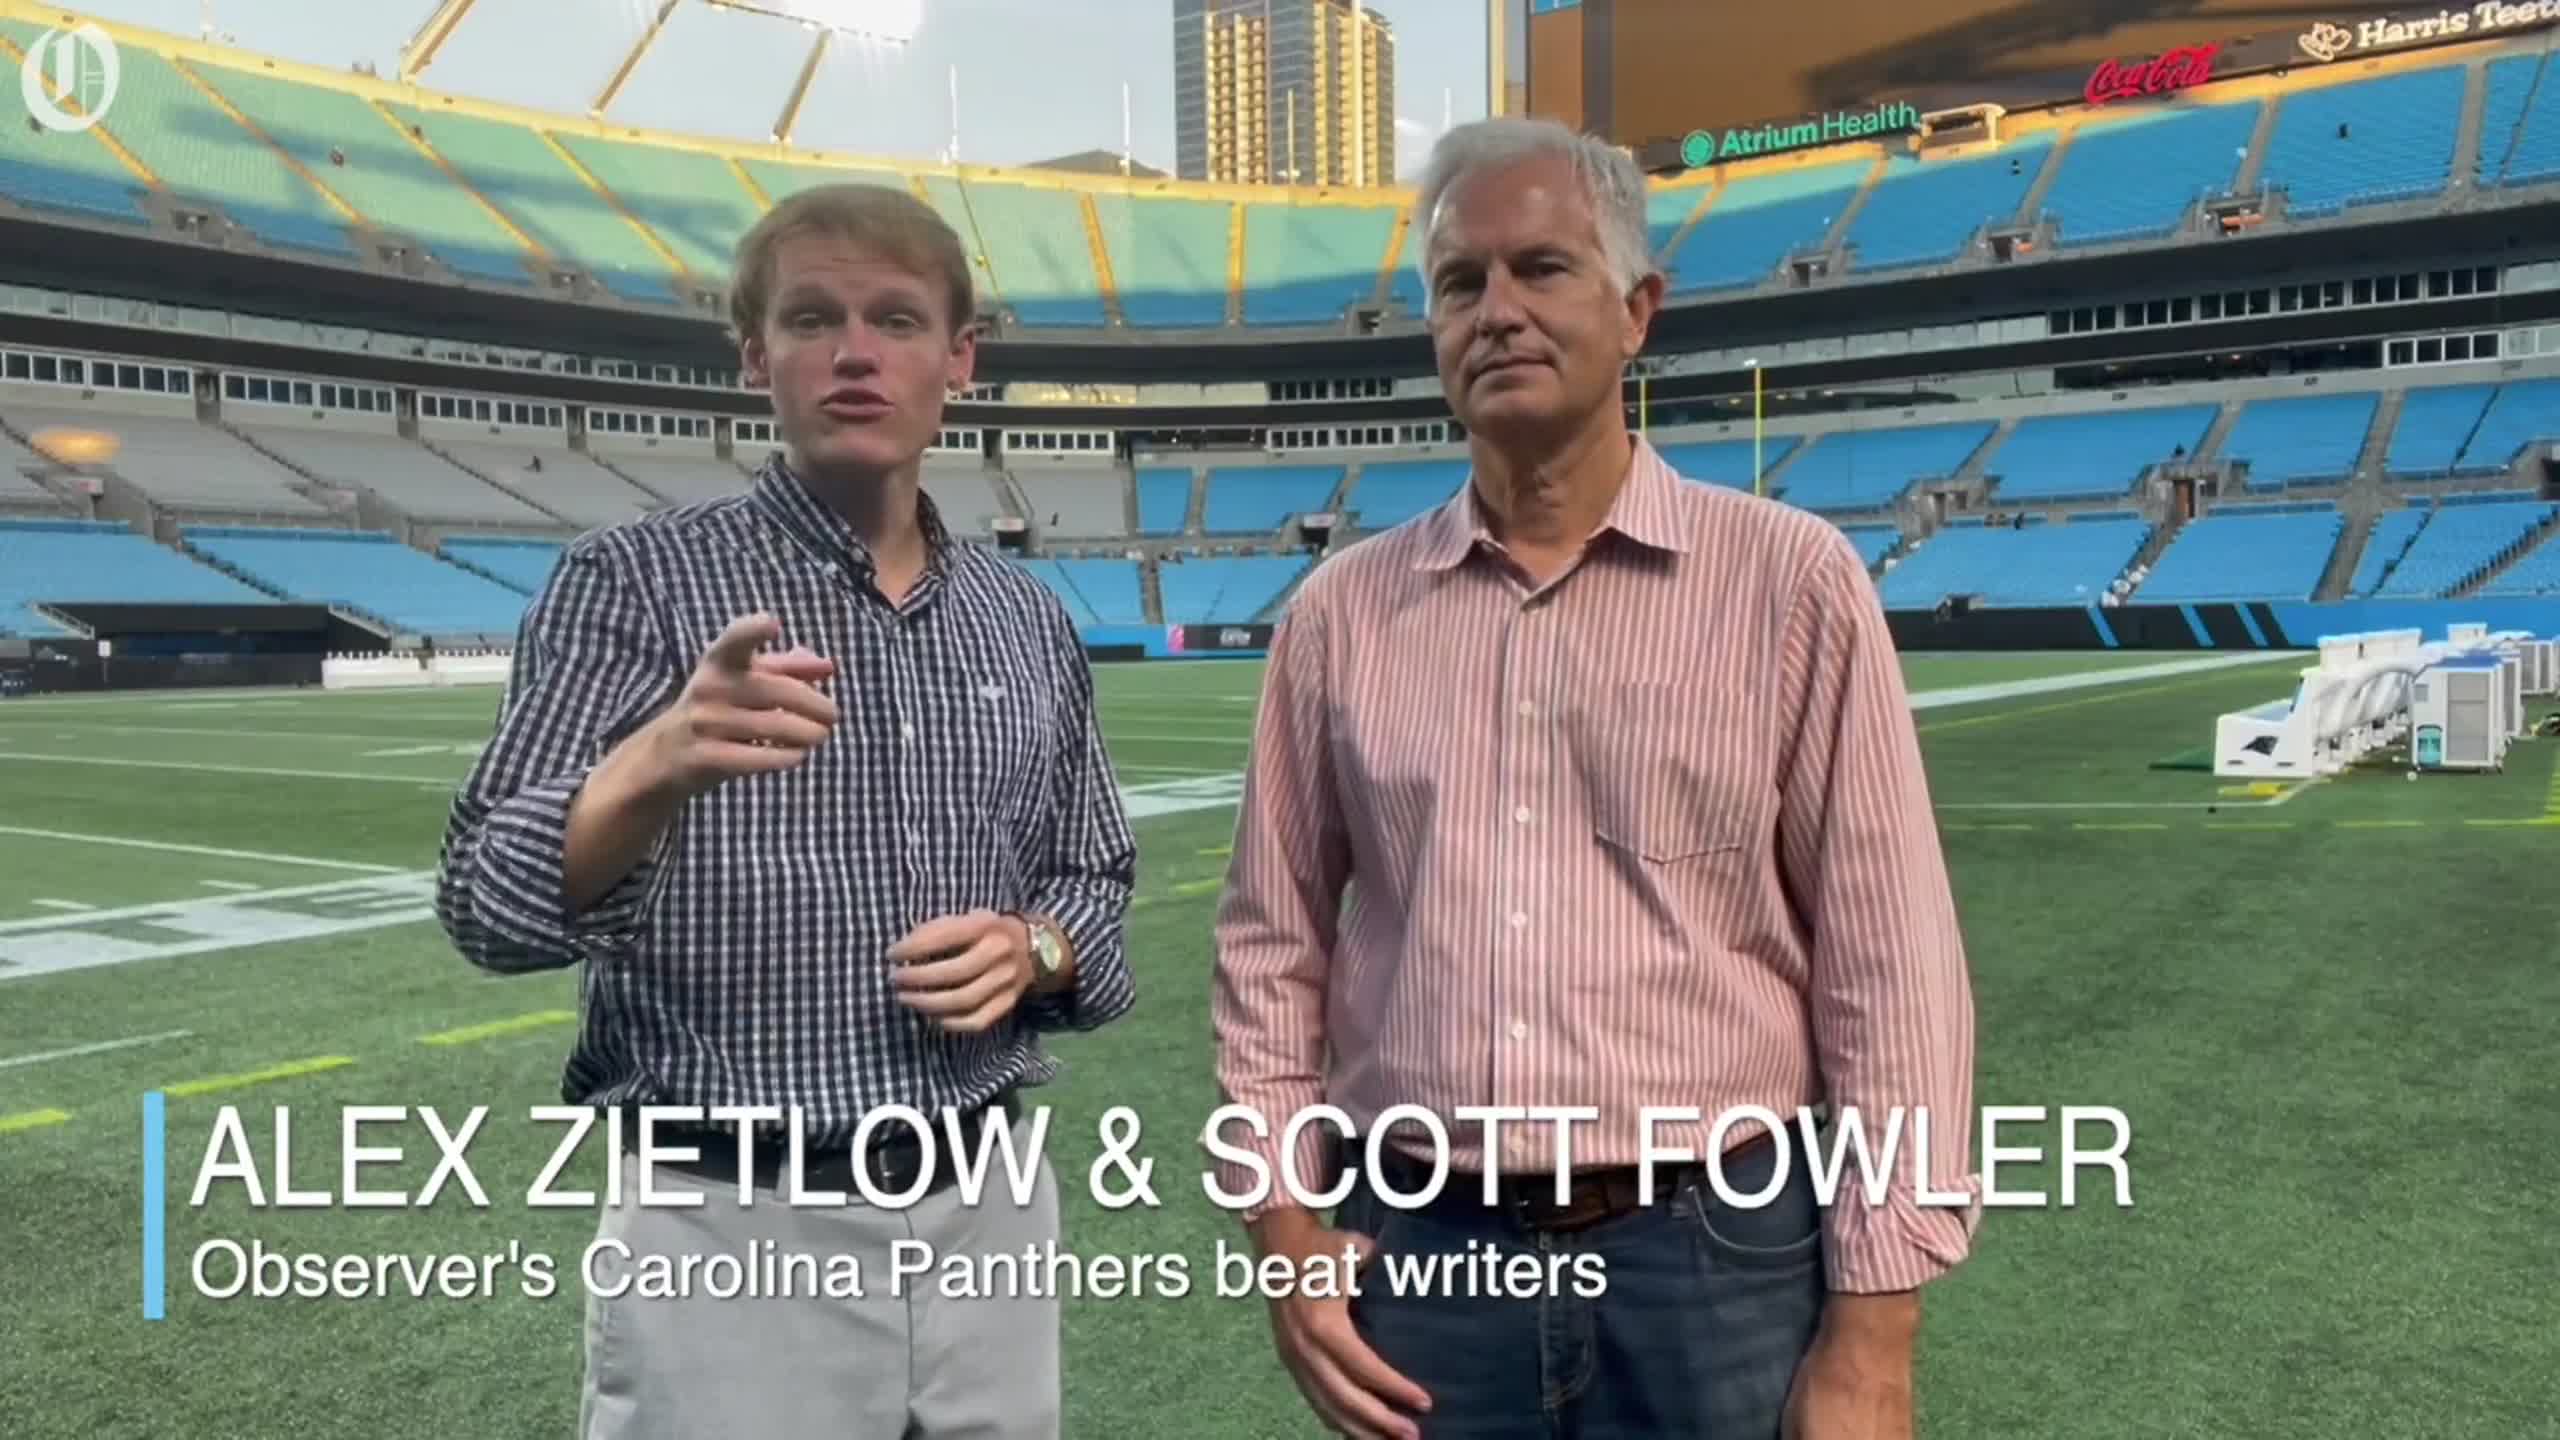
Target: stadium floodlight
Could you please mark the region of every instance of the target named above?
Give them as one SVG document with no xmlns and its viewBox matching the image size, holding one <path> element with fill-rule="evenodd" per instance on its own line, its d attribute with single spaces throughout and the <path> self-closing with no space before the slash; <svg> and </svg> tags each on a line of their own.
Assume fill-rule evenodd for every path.
<svg viewBox="0 0 2560 1440">
<path fill-rule="evenodd" d="M 708 3 L 731 9 L 794 20 L 811 27 L 834 31 L 857 39 L 899 45 L 911 44 L 920 30 L 923 16 L 923 0 L 704 0 Z"/>
</svg>

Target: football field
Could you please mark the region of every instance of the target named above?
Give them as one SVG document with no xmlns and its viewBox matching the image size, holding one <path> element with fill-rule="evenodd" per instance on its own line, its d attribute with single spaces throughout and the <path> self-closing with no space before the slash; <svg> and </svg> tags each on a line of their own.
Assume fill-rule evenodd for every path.
<svg viewBox="0 0 2560 1440">
<path fill-rule="evenodd" d="M 1993 1210 L 1968 1265 L 1929 1292 L 1921 1362 L 1922 1434 L 1955 1437 L 2400 1437 L 2545 1433 L 2560 1405 L 2551 1170 L 2560 1088 L 2548 1041 L 2560 998 L 2560 741 L 2520 741 L 2503 773 L 2405 778 L 2386 764 L 2315 785 L 2249 788 L 2159 763 L 2209 744 L 2214 715 L 2289 694 L 2300 658 L 2073 655 L 1907 656 L 1905 663 L 1968 938 L 1979 1012 L 1978 1105 L 2113 1106 L 2132 1123 L 2130 1209 L 2085 1170 L 2075 1205 Z M 27 699 L 0 705 L 0 1437 L 565 1435 L 576 1413 L 581 1310 L 573 1274 L 545 1297 L 209 1300 L 189 1282 L 189 1261 L 214 1236 L 288 1253 L 436 1256 L 548 1251 L 570 1268 L 594 1232 L 592 1210 L 522 1206 L 558 1135 L 521 1123 L 526 1107 L 554 1103 L 577 997 L 570 973 L 493 979 L 456 957 L 427 910 L 450 787 L 488 734 L 496 691 L 185 693 Z M 1071 1248 L 1083 1256 L 1185 1255 L 1190 1293 L 1067 1301 L 1067 1431 L 1076 1437 L 1234 1437 L 1317 1433 L 1272 1355 L 1260 1302 L 1215 1296 L 1213 1256 L 1237 1231 L 1199 1192 L 1197 1133 L 1212 1106 L 1208 941 L 1260 670 L 1248 661 L 1103 667 L 1103 720 L 1141 841 L 1134 1013 L 1106 1030 L 1057 1042 L 1068 1076 L 1046 1096 Z M 490 1204 L 448 1185 L 431 1208 L 248 1208 L 229 1185 L 201 1210 L 187 1199 L 221 1106 L 332 1118 L 342 1104 L 492 1109 L 470 1153 Z M 1101 1209 L 1085 1193 L 1103 1110 L 1135 1107 L 1161 1208 Z M 143 1318 L 146 1091 L 166 1096 L 166 1319 Z M 337 1137 L 296 1134 L 296 1183 L 336 1188 Z M 384 1188 L 424 1183 L 436 1153 L 412 1130 L 407 1161 L 365 1175 Z M 2051 1162 L 2002 1167 L 2004 1189 L 2060 1188 Z M 591 1144 L 562 1189 L 599 1183 L 602 1147 Z"/>
</svg>

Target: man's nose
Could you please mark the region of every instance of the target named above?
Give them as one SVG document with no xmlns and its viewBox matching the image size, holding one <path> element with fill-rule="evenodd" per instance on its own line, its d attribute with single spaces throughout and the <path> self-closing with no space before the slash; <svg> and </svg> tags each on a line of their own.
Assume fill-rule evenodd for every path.
<svg viewBox="0 0 2560 1440">
<path fill-rule="evenodd" d="M 848 323 L 839 333 L 833 350 L 833 367 L 836 371 L 863 374 L 879 369 L 879 337 L 858 321 Z"/>
<path fill-rule="evenodd" d="M 1477 327 L 1482 332 L 1497 333 L 1519 328 L 1524 321 L 1523 294 L 1518 283 L 1506 268 L 1496 267 L 1486 275 L 1483 293 L 1476 311 Z"/>
</svg>

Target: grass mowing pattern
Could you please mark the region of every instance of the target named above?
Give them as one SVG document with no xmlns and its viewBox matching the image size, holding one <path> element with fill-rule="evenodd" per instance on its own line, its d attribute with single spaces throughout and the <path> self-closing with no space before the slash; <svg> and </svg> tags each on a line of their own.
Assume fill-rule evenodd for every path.
<svg viewBox="0 0 2560 1440">
<path fill-rule="evenodd" d="M 2267 802 L 2203 775 L 2147 768 L 2209 734 L 2213 715 L 2287 692 L 2294 663 L 1928 711 L 1921 724 L 1978 986 L 1981 1105 L 2113 1105 L 2132 1119 L 2134 1209 L 2118 1210 L 2100 1173 L 2083 1172 L 2076 1207 L 1992 1212 L 1972 1263 L 1930 1291 L 1922 1360 L 1923 1433 L 1967 1438 L 2530 1434 L 2560 1407 L 2560 1378 L 2546 1362 L 2560 1307 L 2535 1277 L 2560 1271 L 2534 1119 L 2560 1108 L 2545 1041 L 2560 995 L 2560 778 L 2551 741 L 2523 743 L 2501 775 L 2360 774 Z M 524 1299 L 502 1264 L 498 1300 L 204 1300 L 186 1282 L 196 1245 L 218 1235 L 294 1253 L 551 1253 L 568 1267 L 593 1234 L 591 1211 L 520 1207 L 557 1134 L 522 1123 L 525 1106 L 554 1102 L 574 989 L 566 974 L 497 981 L 469 972 L 430 923 L 0 982 L 0 1059 L 128 1036 L 189 1035 L 0 1071 L 1 1432 L 20 1437 L 167 1434 L 446 1436 L 566 1433 L 574 1419 L 580 1311 L 574 1274 L 547 1299 Z M 1066 1429 L 1075 1436 L 1232 1437 L 1316 1433 L 1271 1354 L 1259 1301 L 1214 1299 L 1212 1255 L 1236 1230 L 1199 1195 L 1195 1134 L 1211 1106 L 1207 932 L 1233 817 L 1209 810 L 1143 822 L 1142 903 L 1130 920 L 1141 1001 L 1123 1024 L 1066 1042 L 1051 1131 L 1076 1252 L 1187 1255 L 1189 1296 L 1069 1302 Z M 447 786 L 488 726 L 494 693 L 140 698 L 0 707 L 0 751 L 373 774 L 365 781 L 0 760 L 1 825 L 418 869 L 432 866 Z M 449 1187 L 432 1210 L 245 1210 L 230 1190 L 202 1211 L 187 1204 L 215 1110 L 294 1108 L 297 1185 L 335 1186 L 337 1138 L 308 1132 L 343 1103 L 493 1107 L 471 1155 L 493 1203 L 483 1210 Z M 340 871 L 0 834 L 0 925 L 67 916 L 36 898 L 103 907 L 331 881 Z M 1130 784 L 1234 771 L 1244 756 L 1257 670 L 1226 664 L 1105 669 L 1106 724 Z M 139 1093 L 302 1063 L 305 1074 L 169 1100 L 169 1320 L 139 1318 Z M 1115 1103 L 1142 1111 L 1162 1209 L 1100 1210 L 1083 1197 L 1099 1113 Z M 2106 667 L 2129 656 L 1910 658 L 1915 690 Z M 408 1162 L 367 1181 L 415 1189 L 435 1156 L 415 1129 Z M 2002 1170 L 2006 1187 L 2060 1189 L 2051 1161 Z M 594 1144 L 569 1185 L 601 1183 Z"/>
</svg>

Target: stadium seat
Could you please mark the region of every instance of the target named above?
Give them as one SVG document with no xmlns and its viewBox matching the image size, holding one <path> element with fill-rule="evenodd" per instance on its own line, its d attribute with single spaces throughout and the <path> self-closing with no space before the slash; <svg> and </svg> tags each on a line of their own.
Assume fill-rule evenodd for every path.
<svg viewBox="0 0 2560 1440">
<path fill-rule="evenodd" d="M 1030 518 L 1046 539 L 1102 539 L 1126 537 L 1130 532 L 1127 473 L 1118 469 L 1059 465 L 1036 467 L 1018 465 L 1010 471 L 1030 510 Z"/>
<path fill-rule="evenodd" d="M 325 182 L 384 236 L 408 239 L 458 275 L 474 280 L 527 286 L 533 278 L 523 246 L 480 206 L 459 202 L 450 177 L 371 105 L 350 93 L 233 68 L 190 61 L 197 73 L 262 129 L 276 145 Z"/>
<path fill-rule="evenodd" d="M 2539 183 L 2560 176 L 2560 98 L 2550 91 L 2549 53 L 2513 56 L 2491 62 L 2487 68 L 2488 83 L 2475 176 L 2484 185 L 2517 185 Z"/>
<path fill-rule="evenodd" d="M 1001 302 L 1024 328 L 1071 327 L 1099 328 L 1108 322 L 1078 195 L 1065 189 L 971 179 L 960 187 Z"/>
<path fill-rule="evenodd" d="M 585 136 L 562 130 L 552 137 L 673 253 L 698 281 L 725 287 L 731 274 L 736 244 L 760 218 L 760 210 L 725 161 L 718 156 L 664 144 L 644 144 Z"/>
<path fill-rule="evenodd" d="M 1228 261 L 1231 202 L 1194 199 L 1127 196 L 1097 192 L 1091 198 L 1113 269 L 1114 285 L 1124 321 L 1131 327 L 1213 328 L 1226 323 L 1228 303 Z"/>
<path fill-rule="evenodd" d="M 2271 398 L 2252 402 L 2243 409 L 2223 444 L 2220 458 L 2248 465 L 2247 488 L 2254 492 L 2284 489 L 2288 485 L 2343 481 L 2353 472 L 2371 428 L 2379 397 L 2375 391 Z"/>
<path fill-rule="evenodd" d="M 1147 625 L 1138 561 L 1123 558 L 1029 558 L 1018 562 L 1056 593 L 1078 625 Z"/>
<path fill-rule="evenodd" d="M 1287 465 L 1254 467 L 1220 467 L 1210 470 L 1203 512 L 1203 529 L 1210 534 L 1260 534 L 1273 531 L 1300 515 L 1325 510 L 1346 473 L 1342 465 Z"/>
<path fill-rule="evenodd" d="M 2350 580 L 2347 594 L 2357 597 L 2373 596 L 2387 574 L 2400 560 L 2413 539 L 2431 516 L 2430 509 L 2413 507 L 2388 511 L 2377 519 L 2368 534 L 2365 549 Z"/>
<path fill-rule="evenodd" d="M 2560 505 L 2536 500 L 2501 500 L 2482 503 L 2439 503 L 2375 594 L 2379 598 L 2416 598 L 2446 595 L 2460 588 L 2517 550 L 2560 509 Z"/>
<path fill-rule="evenodd" d="M 2229 190 L 2263 109 L 2263 101 L 2139 112 L 2122 121 L 2085 120 L 2070 138 L 2039 212 L 2055 221 L 2057 245 L 2067 247 L 2156 238 L 2170 234 L 2199 200 Z"/>
<path fill-rule="evenodd" d="M 2532 548 L 2506 570 L 2483 586 L 2477 593 L 2484 596 L 2517 596 L 2560 595 L 2560 531 L 2545 532 Z"/>
<path fill-rule="evenodd" d="M 522 538 L 448 538 L 441 547 L 441 554 L 452 562 L 480 572 L 527 596 L 537 595 L 548 582 L 564 548 L 560 542 Z"/>
<path fill-rule="evenodd" d="M 1987 461 L 1985 473 L 1993 482 L 1991 504 L 2041 503 L 2118 498 L 2131 493 L 2144 472 L 2154 465 L 2169 462 L 2179 450 L 2194 454 L 2220 411 L 2218 406 L 2204 405 L 2035 416 L 2023 420 Z"/>
<path fill-rule="evenodd" d="M 32 608 L 40 603 L 272 604 L 275 597 L 150 539 L 121 524 L 74 520 L 0 520 L 0 632 L 47 636 L 65 632 Z"/>
<path fill-rule="evenodd" d="M 1802 508 L 1819 512 L 1867 510 L 1891 505 L 1918 479 L 1948 477 L 1957 473 L 1995 430 L 1993 422 L 1974 421 L 1874 430 L 1841 431 L 1817 437 L 1783 476 L 1782 498 Z"/>
<path fill-rule="evenodd" d="M 1968 242 L 1986 226 L 2013 221 L 2051 151 L 2054 132 L 2040 132 L 1991 152 L 1950 160 L 1929 160 L 1894 154 L 1845 238 L 1853 268 L 1870 271 L 1953 261 L 1962 255 Z"/>
<path fill-rule="evenodd" d="M 1393 208 L 1257 201 L 1245 206 L 1242 315 L 1245 325 L 1303 325 L 1333 322 L 1355 305 L 1371 303 L 1377 291 L 1397 214 Z"/>
<path fill-rule="evenodd" d="M 548 252 L 583 268 L 604 288 L 626 300 L 672 307 L 678 299 L 669 265 L 538 132 L 522 125 L 451 112 L 431 112 L 388 102 L 383 107 L 404 125 L 411 126 L 470 185 Z"/>
<path fill-rule="evenodd" d="M 525 607 L 525 596 L 511 588 L 411 548 L 380 532 L 283 530 L 248 527 L 196 526 L 182 530 L 182 540 L 191 548 L 300 602 L 342 607 L 375 617 L 401 631 L 431 636 L 500 635 L 515 632 Z"/>
<path fill-rule="evenodd" d="M 2427 387 L 2408 391 L 2384 461 L 2386 475 L 2392 478 L 2431 478 L 2452 474 L 2460 467 L 2462 452 L 2471 440 L 2496 389 L 2492 384 Z"/>
<path fill-rule="evenodd" d="M 1846 526 L 1844 532 L 1856 548 L 1865 567 L 1872 573 L 1901 544 L 1902 536 L 1896 527 L 1887 525 Z"/>
<path fill-rule="evenodd" d="M 2447 65 L 2326 87 L 2293 89 L 2281 96 L 2260 179 L 2285 192 L 2287 214 L 2297 218 L 2317 218 L 2361 206 L 2413 199 L 2442 192 L 2449 180 L 2467 78 L 2466 66 Z"/>
<path fill-rule="evenodd" d="M 2512 468 L 2526 445 L 2560 438 L 2560 380 L 2545 379 L 2513 382 L 2502 386 L 2490 401 L 2455 467 L 2456 474 L 2474 475 L 2499 474 Z"/>
<path fill-rule="evenodd" d="M 1473 467 L 1465 459 L 1376 462 L 1364 464 L 1344 505 L 1358 528 L 1373 531 L 1391 528 L 1437 508 L 1455 496 L 1466 483 Z"/>
<path fill-rule="evenodd" d="M 1171 536 L 1183 533 L 1187 527 L 1194 477 L 1193 472 L 1187 467 L 1146 467 L 1136 472 L 1139 533 L 1148 536 Z"/>
<path fill-rule="evenodd" d="M 1674 251 L 1670 263 L 1670 294 L 1750 287 L 1774 278 L 1788 255 L 1820 246 L 1873 168 L 1869 160 L 1814 165 L 1731 179 L 1716 196 L 1705 216 Z"/>
<path fill-rule="evenodd" d="M 1241 624 L 1253 622 L 1311 567 L 1313 556 L 1298 554 L 1187 558 L 1161 564 L 1158 571 L 1165 621 L 1169 624 Z"/>
<path fill-rule="evenodd" d="M 1744 490 L 1756 489 L 1753 465 L 1755 442 L 1750 439 L 1664 443 L 1656 448 L 1666 463 L 1688 480 Z M 1758 444 L 1761 475 L 1774 470 L 1803 442 L 1796 435 L 1765 435 Z"/>
<path fill-rule="evenodd" d="M 2207 514 L 2181 528 L 2151 568 L 2150 576 L 2133 592 L 2133 602 L 2159 604 L 2222 601 L 2311 599 L 2334 554 L 2345 520 L 2336 509 L 2254 511 L 2235 506 Z"/>
<path fill-rule="evenodd" d="M 2138 518 L 2009 528 L 1962 522 L 1947 526 L 1921 543 L 1884 574 L 1879 593 L 1887 609 L 1930 609 L 1953 595 L 1974 595 L 1985 607 L 2009 607 L 2096 604 L 2129 566 L 2149 537 L 2150 525 Z"/>
</svg>

